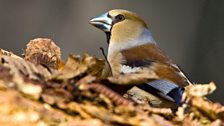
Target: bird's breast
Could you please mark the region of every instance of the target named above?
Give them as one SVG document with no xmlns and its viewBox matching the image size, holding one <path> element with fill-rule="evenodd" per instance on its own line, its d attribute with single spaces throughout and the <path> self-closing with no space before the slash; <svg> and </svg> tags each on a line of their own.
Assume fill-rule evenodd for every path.
<svg viewBox="0 0 224 126">
<path fill-rule="evenodd" d="M 121 73 L 122 63 L 123 57 L 121 53 L 119 52 L 115 52 L 111 54 L 110 55 L 109 53 L 107 58 L 109 59 L 107 59 L 109 63 L 111 70 L 112 75 L 114 76 L 115 75 L 119 75 Z"/>
</svg>

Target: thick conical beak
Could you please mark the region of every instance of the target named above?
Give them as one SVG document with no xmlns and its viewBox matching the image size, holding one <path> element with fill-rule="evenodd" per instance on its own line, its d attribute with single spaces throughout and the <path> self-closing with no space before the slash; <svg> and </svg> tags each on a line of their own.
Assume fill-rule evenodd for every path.
<svg viewBox="0 0 224 126">
<path fill-rule="evenodd" d="M 105 32 L 110 32 L 111 27 L 112 23 L 112 19 L 108 16 L 108 13 L 105 13 L 101 15 L 91 19 L 90 21 L 90 25 L 91 24 L 96 27 L 104 31 Z"/>
</svg>

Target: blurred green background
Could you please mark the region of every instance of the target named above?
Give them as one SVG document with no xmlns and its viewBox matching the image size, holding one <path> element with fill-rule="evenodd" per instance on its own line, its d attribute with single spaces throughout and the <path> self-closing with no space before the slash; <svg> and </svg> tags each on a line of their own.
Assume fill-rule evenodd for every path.
<svg viewBox="0 0 224 126">
<path fill-rule="evenodd" d="M 214 101 L 218 101 L 224 103 L 224 35 L 224 0 L 137 0 L 124 0 L 120 1 L 116 0 L 111 1 L 99 0 L 38 0 L 34 1 L 28 0 L 0 0 L 0 48 L 12 51 L 18 54 L 22 54 L 26 44 L 32 38 L 43 37 L 52 38 L 61 48 L 64 59 L 71 53 L 79 54 L 88 53 L 99 57 L 103 57 L 99 49 L 100 46 L 106 48 L 106 37 L 101 31 L 88 24 L 89 19 L 111 9 L 118 8 L 130 10 L 135 12 L 142 17 L 149 26 L 155 39 L 163 50 L 180 66 L 190 79 L 192 81 L 196 83 L 206 83 L 213 81 L 217 83 L 218 89 L 209 97 Z"/>
</svg>

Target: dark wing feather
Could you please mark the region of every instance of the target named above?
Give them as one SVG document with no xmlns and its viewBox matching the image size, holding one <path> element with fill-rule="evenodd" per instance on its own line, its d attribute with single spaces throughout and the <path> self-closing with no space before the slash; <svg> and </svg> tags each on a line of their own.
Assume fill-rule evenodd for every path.
<svg viewBox="0 0 224 126">
<path fill-rule="evenodd" d="M 171 101 L 175 101 L 175 102 L 178 106 L 181 102 L 181 100 L 184 88 L 182 88 L 178 86 L 174 83 L 167 80 L 155 80 L 153 81 L 152 81 L 146 84 L 138 85 L 138 87 L 150 93 L 155 94 L 156 94 L 163 97 L 163 98 L 167 98 L 166 99 Z"/>
<path fill-rule="evenodd" d="M 132 68 L 135 67 L 145 67 L 150 65 L 154 62 L 153 61 L 148 59 L 143 59 L 145 60 L 125 60 L 125 62 L 121 65 L 126 65 L 132 67 Z"/>
</svg>

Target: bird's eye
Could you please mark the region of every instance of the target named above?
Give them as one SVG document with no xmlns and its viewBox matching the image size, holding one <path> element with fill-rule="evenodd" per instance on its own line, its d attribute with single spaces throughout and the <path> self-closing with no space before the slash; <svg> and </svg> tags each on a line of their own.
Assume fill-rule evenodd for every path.
<svg viewBox="0 0 224 126">
<path fill-rule="evenodd" d="M 124 20 L 126 18 L 122 15 L 120 14 L 115 17 L 116 22 L 118 22 Z"/>
</svg>

